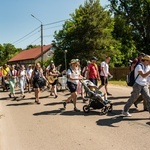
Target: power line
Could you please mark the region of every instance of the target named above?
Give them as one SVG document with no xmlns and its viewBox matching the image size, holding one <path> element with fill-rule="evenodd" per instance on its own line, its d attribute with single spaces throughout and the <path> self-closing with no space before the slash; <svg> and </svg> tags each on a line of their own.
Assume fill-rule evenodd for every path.
<svg viewBox="0 0 150 150">
<path fill-rule="evenodd" d="M 15 43 L 17 43 L 17 44 L 22 42 L 28 39 L 38 33 L 39 31 L 35 33 L 30 35 L 29 37 L 24 38 L 21 40 Z"/>
<path fill-rule="evenodd" d="M 42 26 L 44 26 L 50 25 L 54 24 L 66 21 L 70 19 L 72 18 L 70 18 L 68 19 L 66 19 L 55 22 L 46 24 Z"/>
<path fill-rule="evenodd" d="M 21 38 L 14 42 L 12 43 L 14 44 L 26 37 L 35 31 L 40 28 L 40 26 L 38 27 L 32 31 Z"/>
<path fill-rule="evenodd" d="M 28 36 L 35 31 L 40 28 L 40 26 L 38 27 L 24 36 L 23 37 L 19 39 L 14 42 L 13 43 L 13 44 L 24 41 L 25 40 L 29 38 L 29 37 L 25 39 L 24 38 Z M 55 24 L 66 21 L 70 19 L 72 18 L 70 18 L 68 19 L 66 19 L 54 22 L 43 25 L 44 26 L 52 25 Z M 53 28 L 61 26 L 59 25 L 60 26 L 51 27 L 51 30 Z M 43 29 L 45 30 L 50 29 L 50 28 L 45 28 L 47 29 Z M 35 34 L 31 35 L 30 37 L 34 35 Z M 39 39 L 39 38 L 38 37 L 38 39 Z"/>
<path fill-rule="evenodd" d="M 32 44 L 39 39 L 41 38 L 39 36 L 38 38 L 34 40 L 34 41 L 29 44 L 30 46 Z"/>
</svg>

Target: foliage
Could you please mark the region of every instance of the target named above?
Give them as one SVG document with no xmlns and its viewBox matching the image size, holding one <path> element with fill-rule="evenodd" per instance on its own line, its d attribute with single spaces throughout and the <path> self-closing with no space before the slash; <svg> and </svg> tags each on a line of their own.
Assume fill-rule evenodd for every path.
<svg viewBox="0 0 150 150">
<path fill-rule="evenodd" d="M 7 61 L 22 50 L 23 49 L 17 48 L 15 48 L 14 45 L 7 43 L 9 44 L 5 44 L 1 45 L 0 43 L 0 58 L 1 62 L 0 60 L 0 66 L 1 66 L 6 63 L 7 63 Z"/>
<path fill-rule="evenodd" d="M 26 50 L 29 49 L 39 47 L 41 45 L 28 45 L 26 49 Z"/>
<path fill-rule="evenodd" d="M 148 0 L 109 0 L 110 2 L 110 9 L 114 14 L 115 20 L 116 18 L 115 24 L 116 22 L 116 27 L 115 34 L 116 32 L 116 37 L 120 38 L 124 46 L 123 45 L 122 50 L 124 47 L 126 52 L 134 55 L 135 53 L 142 52 L 149 54 L 150 44 L 150 1 Z M 129 44 L 126 46 L 124 45 Z M 131 47 L 131 49 L 128 48 Z M 120 32 L 117 31 L 119 30 Z M 118 19 L 118 23 L 117 21 Z M 136 52 L 135 50 L 136 48 Z"/>
<path fill-rule="evenodd" d="M 83 7 L 81 4 L 78 9 L 75 10 L 75 13 L 71 14 L 71 19 L 65 22 L 64 26 L 63 24 L 63 29 L 58 32 L 59 33 L 55 32 L 55 40 L 53 43 L 56 47 L 56 49 L 54 57 L 57 61 L 63 62 L 65 57 L 61 57 L 64 55 L 64 51 L 66 48 L 67 52 L 67 62 L 68 62 L 73 58 L 77 58 L 81 60 L 81 63 L 87 60 L 90 60 L 92 56 L 94 56 L 98 57 L 99 61 L 100 61 L 104 60 L 106 56 L 111 56 L 112 59 L 111 64 L 113 66 L 117 65 L 121 65 L 121 63 L 122 57 L 120 52 L 121 44 L 117 40 L 113 39 L 112 34 L 113 29 L 114 25 L 114 21 L 111 17 L 108 11 L 105 10 L 100 4 L 99 0 L 86 0 Z"/>
</svg>

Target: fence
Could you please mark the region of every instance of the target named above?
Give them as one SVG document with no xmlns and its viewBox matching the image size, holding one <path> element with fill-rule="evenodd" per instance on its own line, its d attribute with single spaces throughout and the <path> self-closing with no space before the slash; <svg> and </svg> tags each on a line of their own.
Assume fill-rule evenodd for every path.
<svg viewBox="0 0 150 150">
<path fill-rule="evenodd" d="M 113 76 L 113 79 L 116 80 L 126 80 L 126 77 L 130 70 L 129 67 L 119 67 L 115 68 L 110 68 L 109 71 Z"/>
</svg>

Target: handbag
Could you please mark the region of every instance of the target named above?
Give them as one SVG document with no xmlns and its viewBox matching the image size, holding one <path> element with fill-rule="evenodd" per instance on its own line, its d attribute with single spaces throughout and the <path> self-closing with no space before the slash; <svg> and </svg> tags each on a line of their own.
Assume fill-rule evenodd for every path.
<svg viewBox="0 0 150 150">
<path fill-rule="evenodd" d="M 37 81 L 40 87 L 42 87 L 46 85 L 46 81 L 43 77 L 39 77 Z"/>
</svg>

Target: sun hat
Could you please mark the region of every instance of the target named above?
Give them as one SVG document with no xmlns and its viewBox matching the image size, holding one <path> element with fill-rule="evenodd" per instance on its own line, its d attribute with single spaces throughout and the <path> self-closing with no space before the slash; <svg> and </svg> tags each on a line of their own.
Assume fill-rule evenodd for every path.
<svg viewBox="0 0 150 150">
<path fill-rule="evenodd" d="M 150 56 L 149 55 L 145 55 L 142 59 L 142 60 L 146 60 L 150 61 Z"/>
<path fill-rule="evenodd" d="M 91 60 L 98 60 L 98 58 L 94 56 L 93 56 Z"/>
<path fill-rule="evenodd" d="M 139 56 L 143 56 L 143 57 L 147 54 L 143 53 L 140 53 Z"/>
<path fill-rule="evenodd" d="M 92 62 L 88 61 L 87 60 L 87 64 L 90 64 Z"/>
<path fill-rule="evenodd" d="M 80 61 L 78 60 L 80 59 L 71 59 L 70 63 L 71 64 L 69 65 L 74 64 Z"/>
</svg>

